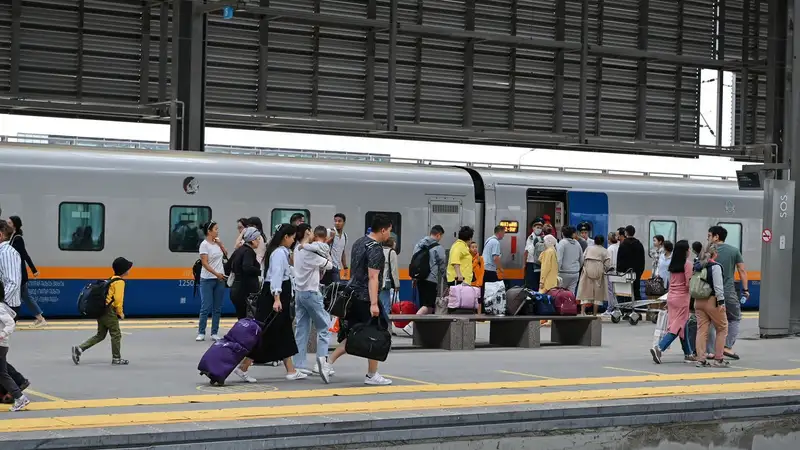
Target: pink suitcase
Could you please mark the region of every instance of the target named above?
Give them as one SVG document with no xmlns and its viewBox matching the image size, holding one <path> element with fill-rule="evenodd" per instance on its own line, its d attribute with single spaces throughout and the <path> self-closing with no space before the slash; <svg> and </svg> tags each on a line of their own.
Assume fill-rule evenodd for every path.
<svg viewBox="0 0 800 450">
<path fill-rule="evenodd" d="M 478 306 L 478 300 L 480 296 L 480 288 L 462 284 L 450 287 L 449 294 L 447 299 L 448 303 L 448 309 L 462 309 L 477 310 Z"/>
</svg>

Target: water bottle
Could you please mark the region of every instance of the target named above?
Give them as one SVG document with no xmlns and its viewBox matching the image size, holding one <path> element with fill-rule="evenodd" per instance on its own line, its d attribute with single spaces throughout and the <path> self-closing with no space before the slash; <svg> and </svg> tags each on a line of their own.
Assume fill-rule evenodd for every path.
<svg viewBox="0 0 800 450">
<path fill-rule="evenodd" d="M 743 305 L 747 302 L 748 298 L 744 295 L 742 295 L 740 299 L 741 306 L 742 305 Z"/>
</svg>

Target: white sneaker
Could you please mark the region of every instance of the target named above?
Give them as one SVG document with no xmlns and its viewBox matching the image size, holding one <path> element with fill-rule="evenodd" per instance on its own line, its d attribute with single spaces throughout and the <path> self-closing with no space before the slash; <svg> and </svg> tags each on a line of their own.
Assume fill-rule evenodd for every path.
<svg viewBox="0 0 800 450">
<path fill-rule="evenodd" d="M 13 405 L 10 409 L 11 412 L 15 412 L 23 410 L 24 408 L 30 404 L 30 400 L 28 399 L 26 395 L 23 394 L 20 398 L 16 399 Z"/>
<path fill-rule="evenodd" d="M 317 363 L 315 366 L 315 368 L 319 374 L 325 384 L 330 384 L 330 378 L 332 370 L 329 363 L 328 363 L 326 358 L 322 357 L 317 357 Z"/>
<path fill-rule="evenodd" d="M 198 334 L 195 340 L 198 342 L 204 341 L 205 339 L 205 335 L 203 334 Z"/>
<path fill-rule="evenodd" d="M 240 369 L 241 368 L 237 368 L 232 372 L 236 375 L 241 378 L 244 382 L 251 383 L 256 383 L 257 381 L 256 379 L 250 376 L 249 376 L 248 372 L 246 372 Z"/>
<path fill-rule="evenodd" d="M 299 380 L 307 378 L 307 375 L 300 371 L 296 370 L 294 373 L 285 375 L 286 380 L 290 380 L 291 381 L 295 380 Z"/>
<path fill-rule="evenodd" d="M 212 333 L 211 338 L 214 342 L 220 341 L 222 338 L 219 336 L 215 334 L 213 334 Z"/>
<path fill-rule="evenodd" d="M 375 373 L 371 378 L 368 374 L 365 378 L 365 384 L 370 385 L 375 385 L 384 386 L 392 384 L 392 380 L 385 378 L 381 375 L 379 373 Z"/>
<path fill-rule="evenodd" d="M 36 320 L 32 326 L 34 328 L 42 328 L 47 326 L 47 321 L 43 319 L 44 320 Z"/>
<path fill-rule="evenodd" d="M 306 375 L 312 375 L 312 373 L 317 373 L 312 371 L 305 368 L 297 368 L 296 366 L 296 370 Z M 316 365 L 315 367 L 315 372 L 316 370 Z"/>
<path fill-rule="evenodd" d="M 332 376 L 335 374 L 335 371 L 331 365 L 327 363 L 327 358 L 318 358 L 317 360 L 318 362 L 314 364 L 313 373 L 319 375 L 320 373 L 320 367 L 319 360 L 322 359 L 325 361 L 325 367 L 327 367 L 329 371 L 328 372 L 329 375 Z"/>
<path fill-rule="evenodd" d="M 409 323 L 409 324 L 404 327 L 403 326 L 403 331 L 409 336 L 413 336 L 413 328 L 412 323 Z"/>
</svg>

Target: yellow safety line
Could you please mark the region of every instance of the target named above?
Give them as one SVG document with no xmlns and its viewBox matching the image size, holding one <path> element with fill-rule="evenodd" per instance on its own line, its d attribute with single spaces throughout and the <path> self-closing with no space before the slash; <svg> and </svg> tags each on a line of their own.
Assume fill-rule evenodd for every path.
<svg viewBox="0 0 800 450">
<path fill-rule="evenodd" d="M 393 375 L 387 374 L 382 374 L 386 377 L 390 379 L 397 379 L 399 380 L 411 382 L 424 385 L 435 385 L 435 383 L 428 382 L 420 380 Z"/>
<path fill-rule="evenodd" d="M 544 379 L 555 379 L 552 377 L 548 377 L 531 374 L 520 372 L 509 371 L 503 370 L 498 370 L 498 372 L 506 374 L 514 375 L 533 378 Z"/>
<path fill-rule="evenodd" d="M 605 366 L 602 368 L 606 369 L 622 371 L 635 373 L 639 373 L 658 376 L 664 375 L 662 373 L 658 373 L 654 372 L 637 370 L 631 369 L 621 368 L 615 367 Z"/>
<path fill-rule="evenodd" d="M 64 399 L 47 394 L 35 390 L 29 389 L 25 389 L 25 393 L 29 394 L 49 400 L 56 402 L 61 402 L 68 401 Z"/>
<path fill-rule="evenodd" d="M 142 425 L 163 425 L 192 422 L 237 421 L 258 419 L 351 414 L 370 414 L 387 412 L 486 407 L 572 402 L 589 402 L 676 396 L 726 394 L 751 392 L 788 391 L 800 390 L 800 381 L 796 380 L 769 382 L 729 383 L 710 385 L 650 387 L 580 391 L 565 391 L 549 393 L 521 394 L 378 401 L 272 406 L 162 412 L 153 412 L 95 415 L 5 419 L 0 422 L 0 433 L 11 432 L 51 431 L 55 430 L 101 428 Z"/>
<path fill-rule="evenodd" d="M 70 400 L 58 402 L 32 403 L 28 409 L 38 411 L 95 408 L 177 405 L 185 404 L 280 400 L 353 396 L 410 394 L 427 393 L 491 391 L 489 390 L 587 386 L 612 384 L 704 380 L 718 380 L 740 378 L 783 377 L 800 376 L 800 369 L 786 370 L 732 371 L 704 371 L 692 373 L 608 377 L 493 382 L 482 382 L 474 383 L 376 386 L 280 391 L 228 393 L 222 394 L 199 394 L 175 396 Z M 0 409 L 0 417 L 4 413 Z"/>
</svg>

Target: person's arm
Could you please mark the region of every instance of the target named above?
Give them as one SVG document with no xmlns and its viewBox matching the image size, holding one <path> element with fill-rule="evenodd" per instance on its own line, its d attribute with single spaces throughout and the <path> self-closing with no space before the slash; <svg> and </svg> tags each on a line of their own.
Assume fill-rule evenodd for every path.
<svg viewBox="0 0 800 450">
<path fill-rule="evenodd" d="M 367 261 L 368 275 L 368 289 L 370 305 L 370 310 L 372 317 L 378 317 L 380 313 L 379 307 L 378 305 L 380 285 L 380 279 L 379 279 L 381 270 L 384 266 L 384 261 L 383 248 L 379 245 L 376 244 L 368 249 Z"/>
<path fill-rule="evenodd" d="M 243 229 L 238 236 L 235 242 L 234 250 L 235 250 L 242 246 L 244 242 L 243 241 L 243 234 L 245 230 L 246 229 Z"/>
<path fill-rule="evenodd" d="M 539 289 L 541 292 L 544 288 L 544 281 L 547 279 L 554 267 L 552 263 L 551 255 L 549 255 L 547 251 L 540 254 L 539 262 L 541 266 L 540 283 Z"/>
<path fill-rule="evenodd" d="M 712 265 L 711 272 L 714 290 L 718 306 L 724 306 L 725 297 L 724 294 L 724 280 L 721 266 L 717 265 Z"/>
<path fill-rule="evenodd" d="M 398 290 L 400 286 L 400 282 L 397 253 L 393 250 L 390 250 L 389 255 L 392 268 L 392 273 L 391 275 L 393 279 L 393 285 L 395 290 Z"/>
<path fill-rule="evenodd" d="M 345 234 L 343 232 L 342 237 L 343 240 L 344 238 L 344 243 L 342 252 L 341 261 L 341 268 L 345 270 L 349 270 L 349 268 L 346 261 L 347 261 L 346 257 L 347 253 L 346 247 L 347 243 L 347 239 Z"/>
<path fill-rule="evenodd" d="M 117 316 L 124 319 L 124 296 L 125 284 L 124 280 L 121 279 L 112 283 L 109 289 L 112 295 L 112 306 Z"/>
<path fill-rule="evenodd" d="M 0 311 L 0 322 L 2 322 L 3 326 L 0 330 L 0 339 L 4 339 L 9 337 L 13 333 L 15 329 L 15 322 L 12 317 L 4 311 Z"/>
<path fill-rule="evenodd" d="M 18 241 L 17 246 L 17 250 L 21 257 L 27 264 L 30 268 L 34 276 L 38 276 L 38 271 L 35 266 L 33 261 L 26 249 L 24 240 L 22 236 L 17 236 L 15 239 Z"/>
<path fill-rule="evenodd" d="M 562 269 L 561 265 L 562 265 L 564 258 L 564 253 L 566 245 L 563 243 L 567 241 L 561 241 L 556 247 L 556 253 L 558 268 Z"/>
<path fill-rule="evenodd" d="M 451 251 L 449 264 L 453 266 L 456 275 L 454 281 L 464 280 L 461 270 L 460 263 L 460 253 L 457 251 Z"/>
<path fill-rule="evenodd" d="M 748 275 L 741 253 L 737 252 L 736 265 L 736 269 L 739 273 L 743 294 L 749 299 L 750 296 L 749 291 Z"/>
</svg>

